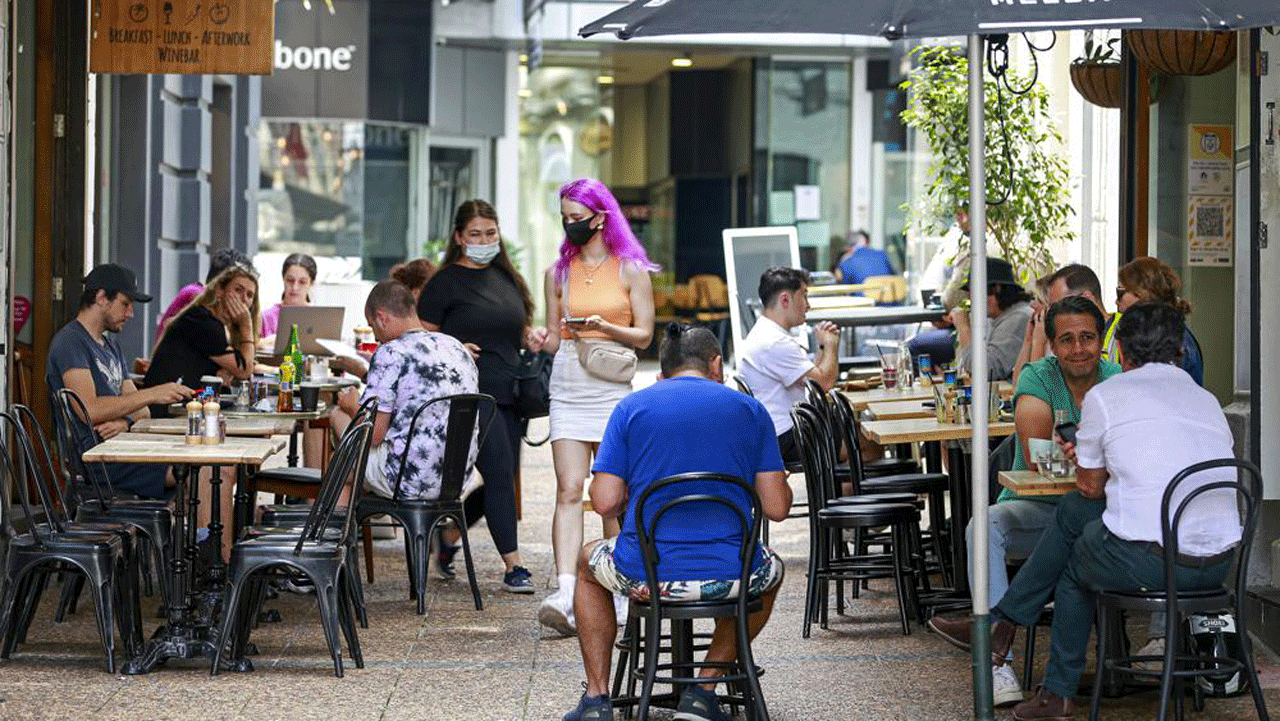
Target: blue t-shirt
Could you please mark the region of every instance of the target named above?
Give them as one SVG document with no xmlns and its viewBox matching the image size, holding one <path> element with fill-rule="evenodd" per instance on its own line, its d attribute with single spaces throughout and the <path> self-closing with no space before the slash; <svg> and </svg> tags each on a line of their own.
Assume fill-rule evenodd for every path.
<svg viewBox="0 0 1280 721">
<path fill-rule="evenodd" d="M 773 424 L 761 402 L 706 378 L 679 377 L 659 382 L 624 399 L 614 408 L 592 470 L 620 476 L 627 483 L 628 503 L 613 556 L 618 570 L 629 579 L 644 580 L 645 572 L 635 527 L 635 509 L 638 499 L 654 481 L 688 472 L 714 472 L 738 477 L 753 485 L 757 473 L 784 470 Z M 664 514 L 658 526 L 659 580 L 664 581 L 736 580 L 741 570 L 740 550 L 741 528 L 737 515 L 720 504 L 709 504 L 683 504 Z M 750 506 L 744 494 L 726 484 L 710 482 L 705 484 L 679 484 L 650 498 L 646 506 L 651 512 L 661 507 L 664 500 L 693 493 L 707 493 L 731 498 L 750 521 Z M 758 551 L 752 567 L 761 564 L 764 555 Z"/>
<path fill-rule="evenodd" d="M 859 284 L 864 282 L 866 278 L 873 276 L 888 275 L 896 274 L 885 251 L 867 246 L 860 246 L 854 250 L 852 254 L 840 264 L 842 282 L 850 284 Z"/>
</svg>

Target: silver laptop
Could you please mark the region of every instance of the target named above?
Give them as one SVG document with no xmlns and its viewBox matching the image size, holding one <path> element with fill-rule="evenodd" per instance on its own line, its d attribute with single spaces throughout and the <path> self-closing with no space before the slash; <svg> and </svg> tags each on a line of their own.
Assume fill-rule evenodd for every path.
<svg viewBox="0 0 1280 721">
<path fill-rule="evenodd" d="M 317 338 L 330 339 L 341 339 L 345 308 L 341 307 L 301 306 L 282 306 L 280 312 L 274 349 L 274 355 L 282 355 L 286 352 L 293 324 L 298 327 L 300 349 L 302 353 L 312 355 L 332 355 L 317 342 Z"/>
</svg>

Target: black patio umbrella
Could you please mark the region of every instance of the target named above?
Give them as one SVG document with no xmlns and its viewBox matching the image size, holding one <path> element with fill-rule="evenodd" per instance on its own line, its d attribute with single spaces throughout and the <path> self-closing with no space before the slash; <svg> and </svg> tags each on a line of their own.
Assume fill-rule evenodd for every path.
<svg viewBox="0 0 1280 721">
<path fill-rule="evenodd" d="M 1088 0 L 1073 2 L 1054 0 L 784 0 L 637 0 L 580 29 L 581 36 L 610 32 L 623 39 L 644 36 L 719 33 L 822 33 L 876 35 L 889 38 L 950 36 L 1060 29 L 1117 28 L 1146 28 L 1204 30 L 1238 30 L 1273 24 L 1280 18 L 1280 7 L 1272 0 Z"/>
</svg>

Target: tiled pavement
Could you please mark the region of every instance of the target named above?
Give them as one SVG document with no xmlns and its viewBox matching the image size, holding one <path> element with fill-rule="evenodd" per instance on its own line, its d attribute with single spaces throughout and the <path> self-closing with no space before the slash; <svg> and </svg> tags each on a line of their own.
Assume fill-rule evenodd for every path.
<svg viewBox="0 0 1280 721">
<path fill-rule="evenodd" d="M 0 719 L 184 719 L 233 719 L 556 720 L 576 702 L 582 675 L 576 642 L 543 631 L 534 620 L 536 606 L 552 573 L 549 534 L 554 484 L 547 447 L 525 449 L 522 550 L 540 588 L 538 596 L 513 596 L 500 590 L 500 563 L 483 527 L 475 541 L 486 610 L 474 611 L 465 582 L 430 582 L 428 615 L 417 616 L 409 599 L 400 542 L 380 542 L 376 560 L 377 582 L 367 588 L 372 625 L 360 634 L 367 668 L 349 668 L 344 679 L 334 679 L 311 598 L 286 595 L 272 604 L 284 614 L 284 623 L 263 626 L 252 637 L 261 650 L 254 673 L 209 676 L 207 664 L 182 661 L 143 677 L 112 676 L 103 671 L 90 612 L 85 608 L 65 624 L 53 625 L 50 599 L 41 610 L 29 643 L 0 665 Z M 774 719 L 779 721 L 865 719 L 951 720 L 972 717 L 968 658 L 918 626 L 910 637 L 900 635 L 893 599 L 881 584 L 852 604 L 849 617 L 834 619 L 830 631 L 815 628 L 811 639 L 800 639 L 803 566 L 807 546 L 805 522 L 795 519 L 773 529 L 773 543 L 790 568 L 772 622 L 756 642 L 757 661 L 768 671 L 761 681 Z M 1140 719 L 1155 716 L 1153 694 L 1105 701 L 1103 719 Z M 1253 709 L 1247 697 L 1212 701 L 1199 719 L 1251 719 Z M 1270 664 L 1263 670 L 1269 705 L 1280 710 L 1280 671 Z M 598 524 L 588 522 L 588 537 L 598 532 Z"/>
</svg>

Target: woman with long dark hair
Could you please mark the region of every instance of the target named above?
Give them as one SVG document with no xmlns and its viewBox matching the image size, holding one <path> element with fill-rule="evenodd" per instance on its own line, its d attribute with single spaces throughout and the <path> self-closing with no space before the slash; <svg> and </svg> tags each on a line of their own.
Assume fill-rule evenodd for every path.
<svg viewBox="0 0 1280 721">
<path fill-rule="evenodd" d="M 654 303 L 650 273 L 656 269 L 637 240 L 612 193 L 598 180 L 581 178 L 560 188 L 561 216 L 565 235 L 557 262 L 546 272 L 545 287 L 547 314 L 547 350 L 556 353 L 551 380 L 550 438 L 557 481 L 557 498 L 552 537 L 559 588 L 541 604 L 538 621 L 564 634 L 577 633 L 572 609 L 578 562 L 583 543 L 583 486 L 613 407 L 630 392 L 636 349 L 647 347 L 653 337 Z M 605 522 L 606 536 L 618 534 L 617 520 Z"/>
<path fill-rule="evenodd" d="M 282 265 L 282 277 L 284 288 L 281 301 L 267 309 L 263 314 L 261 331 L 264 347 L 274 344 L 281 308 L 310 305 L 310 292 L 317 278 L 317 265 L 313 257 L 305 254 L 295 253 L 286 257 Z"/>
<path fill-rule="evenodd" d="M 455 214 L 454 231 L 441 267 L 428 280 L 419 295 L 417 311 L 426 329 L 454 336 L 468 348 L 477 362 L 480 392 L 492 395 L 497 402 L 497 412 L 475 462 L 485 485 L 468 496 L 466 516 L 471 523 L 479 518 L 482 510 L 493 539 L 505 565 L 503 587 L 513 593 L 534 593 L 530 575 L 522 563 L 518 548 L 514 484 L 522 435 L 521 423 L 514 406 L 514 383 L 521 346 L 539 351 L 545 340 L 545 330 L 532 328 L 534 306 L 528 287 L 512 264 L 501 239 L 496 211 L 484 200 L 470 200 L 461 204 Z M 438 573 L 452 577 L 452 559 L 457 547 L 455 532 L 439 536 L 436 560 Z"/>
</svg>

